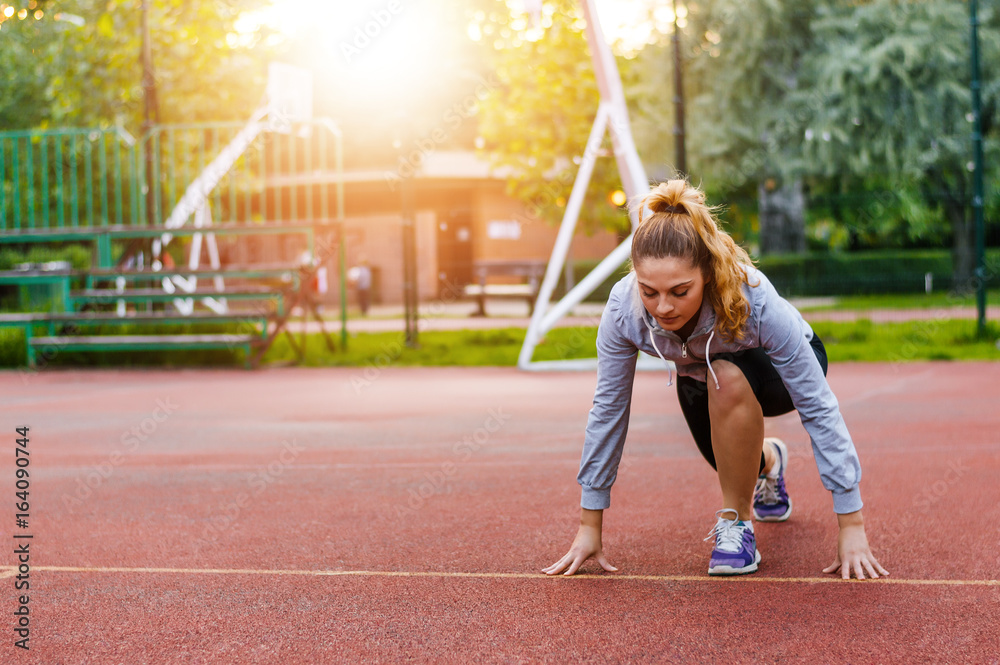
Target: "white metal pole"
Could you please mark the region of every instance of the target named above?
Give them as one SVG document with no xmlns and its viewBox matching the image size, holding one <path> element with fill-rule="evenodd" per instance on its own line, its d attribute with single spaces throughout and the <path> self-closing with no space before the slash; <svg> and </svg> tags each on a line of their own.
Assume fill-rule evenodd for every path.
<svg viewBox="0 0 1000 665">
<path fill-rule="evenodd" d="M 581 0 L 587 25 L 586 30 L 596 77 L 602 101 L 588 143 L 552 254 L 518 361 L 519 368 L 528 369 L 532 366 L 531 358 L 540 339 L 555 323 L 592 292 L 628 258 L 631 245 L 631 235 L 614 250 L 548 312 L 551 296 L 566 258 L 584 195 L 592 173 L 596 156 L 589 148 L 595 140 L 599 146 L 605 128 L 610 131 L 617 165 L 627 197 L 631 200 L 644 194 L 648 190 L 649 181 L 634 144 L 622 84 L 614 58 L 602 32 L 593 0 Z M 637 222 L 637 211 L 630 209 L 630 219 L 633 229 Z M 574 206 L 575 197 L 579 198 L 579 205 Z"/>
<path fill-rule="evenodd" d="M 597 155 L 606 130 L 609 112 L 608 108 L 603 102 L 599 107 L 562 221 L 538 296 L 524 344 L 519 355 L 519 366 L 529 362 L 534 349 L 544 332 L 540 330 L 541 320 L 545 313 L 545 309 L 559 280 L 563 265 L 571 245 L 576 225 L 593 169 L 596 163 Z"/>
</svg>

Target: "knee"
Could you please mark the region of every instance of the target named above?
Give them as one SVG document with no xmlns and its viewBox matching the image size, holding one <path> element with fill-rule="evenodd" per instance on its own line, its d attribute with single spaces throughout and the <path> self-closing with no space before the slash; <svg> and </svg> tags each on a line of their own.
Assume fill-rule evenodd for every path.
<svg viewBox="0 0 1000 665">
<path fill-rule="evenodd" d="M 717 389 L 711 376 L 708 376 L 708 384 L 709 404 L 711 409 L 726 410 L 731 410 L 750 403 L 756 403 L 756 399 L 751 388 L 742 371 L 739 367 L 728 361 L 720 360 L 712 363 L 712 367 L 718 380 L 719 387 Z"/>
</svg>

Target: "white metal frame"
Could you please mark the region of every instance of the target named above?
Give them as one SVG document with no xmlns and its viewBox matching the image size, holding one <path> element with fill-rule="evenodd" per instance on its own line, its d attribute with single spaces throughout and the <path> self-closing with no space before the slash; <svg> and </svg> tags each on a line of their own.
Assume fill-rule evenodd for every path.
<svg viewBox="0 0 1000 665">
<path fill-rule="evenodd" d="M 299 68 L 281 63 L 270 63 L 265 105 L 254 112 L 246 125 L 197 177 L 192 181 L 164 224 L 168 229 L 182 228 L 193 215 L 195 228 L 207 228 L 213 226 L 208 198 L 221 180 L 261 133 L 266 131 L 289 133 L 292 121 L 306 121 L 312 118 L 312 85 L 309 73 Z M 202 236 L 204 236 L 210 268 L 217 270 L 221 267 L 215 233 L 194 233 L 188 256 L 188 269 L 193 271 L 199 268 L 201 260 Z M 162 288 L 168 293 L 191 293 L 196 290 L 198 278 L 193 276 L 189 279 L 175 276 L 162 278 Z M 160 255 L 173 236 L 168 231 L 153 241 L 153 271 L 161 270 Z M 202 303 L 216 313 L 224 313 L 228 310 L 226 298 L 204 297 Z M 173 302 L 180 314 L 189 315 L 194 311 L 194 299 L 177 297 Z M 224 280 L 216 275 L 213 279 L 216 290 L 224 291 Z"/>
<path fill-rule="evenodd" d="M 593 0 L 582 0 L 587 27 L 586 31 L 601 99 L 596 116 L 537 299 L 529 328 L 518 359 L 518 367 L 524 370 L 560 369 L 592 367 L 594 363 L 573 361 L 532 362 L 535 348 L 546 333 L 575 306 L 588 296 L 629 257 L 631 245 L 631 234 L 568 293 L 550 309 L 551 298 L 562 272 L 573 237 L 587 187 L 590 181 L 600 146 L 606 132 L 610 132 L 616 161 L 623 187 L 629 201 L 645 193 L 649 186 L 647 175 L 638 155 L 632 135 L 620 76 L 610 48 L 603 35 Z M 638 221 L 636 210 L 630 210 L 630 219 L 633 230 Z"/>
</svg>

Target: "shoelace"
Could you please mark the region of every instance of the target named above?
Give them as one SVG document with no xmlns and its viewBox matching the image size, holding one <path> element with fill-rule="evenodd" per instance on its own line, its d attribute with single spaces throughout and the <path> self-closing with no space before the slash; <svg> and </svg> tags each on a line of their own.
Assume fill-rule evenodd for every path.
<svg viewBox="0 0 1000 665">
<path fill-rule="evenodd" d="M 778 479 L 773 479 L 766 476 L 759 477 L 755 488 L 754 495 L 755 501 L 769 505 L 778 503 L 779 499 L 777 490 L 778 486 Z"/>
<path fill-rule="evenodd" d="M 721 551 L 735 553 L 741 551 L 743 546 L 743 533 L 746 527 L 737 525 L 737 520 L 731 520 L 720 517 L 721 513 L 736 513 L 736 511 L 731 509 L 724 509 L 716 512 L 718 520 L 716 524 L 704 540 L 708 541 L 714 538 L 716 542 L 715 549 Z"/>
</svg>

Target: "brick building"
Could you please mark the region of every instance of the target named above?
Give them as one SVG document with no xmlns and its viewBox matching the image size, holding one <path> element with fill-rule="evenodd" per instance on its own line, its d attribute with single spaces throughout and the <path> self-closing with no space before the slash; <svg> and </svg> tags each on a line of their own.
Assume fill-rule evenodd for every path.
<svg viewBox="0 0 1000 665">
<path fill-rule="evenodd" d="M 346 255 L 348 267 L 367 259 L 375 276 L 372 296 L 374 303 L 395 304 L 403 300 L 403 188 L 408 187 L 415 220 L 418 290 L 420 301 L 439 298 L 474 280 L 474 266 L 481 261 L 548 261 L 559 228 L 529 217 L 523 203 L 506 195 L 506 180 L 472 152 L 437 152 L 430 154 L 405 184 L 396 172 L 381 170 L 345 172 Z M 619 242 L 613 233 L 605 231 L 589 236 L 578 232 L 571 250 L 571 261 L 594 261 L 604 258 Z M 338 299 L 336 256 L 326 260 L 331 280 L 328 302 Z M 328 183 L 332 189 L 336 175 L 319 173 L 309 179 L 314 183 Z"/>
</svg>

